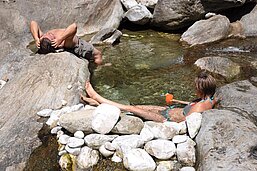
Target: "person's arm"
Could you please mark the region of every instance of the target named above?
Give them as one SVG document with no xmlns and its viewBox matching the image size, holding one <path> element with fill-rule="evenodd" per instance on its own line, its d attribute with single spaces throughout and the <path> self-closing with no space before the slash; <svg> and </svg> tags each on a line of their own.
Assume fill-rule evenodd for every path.
<svg viewBox="0 0 257 171">
<path fill-rule="evenodd" d="M 38 48 L 40 47 L 40 38 L 43 34 L 43 33 L 40 28 L 38 24 L 36 23 L 38 22 L 32 21 L 31 20 L 30 26 L 30 30 L 33 37 L 35 41 Z"/>
<path fill-rule="evenodd" d="M 77 27 L 75 23 L 72 24 L 66 28 L 62 35 L 58 37 L 57 37 L 53 40 L 52 41 L 52 45 L 54 48 L 58 48 L 59 46 L 60 45 L 61 45 L 63 41 L 70 37 L 74 37 L 75 36 L 77 31 Z"/>
<path fill-rule="evenodd" d="M 190 102 L 179 100 L 173 99 L 172 102 L 183 104 L 187 104 L 186 105 L 190 103 Z"/>
</svg>

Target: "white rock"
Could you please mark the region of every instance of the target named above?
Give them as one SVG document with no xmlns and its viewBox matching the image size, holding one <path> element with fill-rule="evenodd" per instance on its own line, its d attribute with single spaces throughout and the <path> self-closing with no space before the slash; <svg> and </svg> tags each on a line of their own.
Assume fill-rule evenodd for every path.
<svg viewBox="0 0 257 171">
<path fill-rule="evenodd" d="M 122 158 L 118 157 L 116 153 L 115 152 L 111 159 L 113 162 L 118 163 L 122 162 Z"/>
<path fill-rule="evenodd" d="M 195 171 L 195 168 L 193 167 L 184 167 L 179 170 L 181 171 Z"/>
<path fill-rule="evenodd" d="M 144 124 L 144 126 L 140 133 L 141 138 L 142 136 L 143 141 L 145 141 L 146 142 L 151 140 L 154 139 L 154 135 L 151 130 L 151 127 L 146 124 Z"/>
<path fill-rule="evenodd" d="M 69 91 L 72 87 L 72 85 L 68 85 L 67 88 Z"/>
<path fill-rule="evenodd" d="M 207 19 L 212 17 L 216 15 L 216 13 L 208 12 L 210 13 L 205 14 L 205 18 Z"/>
<path fill-rule="evenodd" d="M 176 122 L 172 122 L 166 121 L 168 122 L 164 122 L 163 124 L 175 130 L 177 135 L 178 133 L 179 135 L 180 130 L 181 132 L 182 126 L 182 125 Z"/>
<path fill-rule="evenodd" d="M 66 151 L 71 154 L 76 156 L 80 154 L 81 150 L 81 148 L 71 148 L 67 145 L 66 144 L 65 149 Z"/>
<path fill-rule="evenodd" d="M 157 166 L 156 171 L 170 171 L 177 170 L 176 168 L 175 170 L 177 161 L 173 161 L 167 160 L 169 161 L 159 161 Z"/>
<path fill-rule="evenodd" d="M 71 106 L 70 109 L 69 113 L 72 112 L 80 110 L 84 108 L 84 105 L 81 103 L 79 103 L 79 104 Z"/>
<path fill-rule="evenodd" d="M 97 163 L 99 159 L 99 155 L 98 151 L 94 150 L 93 150 L 90 148 L 86 146 L 82 148 L 80 153 L 77 158 L 77 163 L 79 167 L 79 168 L 84 169 L 90 168 L 91 167 L 97 164 Z"/>
<path fill-rule="evenodd" d="M 3 80 L 0 80 L 0 89 L 2 89 L 5 85 L 7 82 Z"/>
<path fill-rule="evenodd" d="M 61 102 L 62 106 L 66 106 L 67 105 L 67 101 L 65 100 L 61 100 Z"/>
<path fill-rule="evenodd" d="M 139 171 L 154 171 L 156 167 L 156 164 L 152 158 L 145 150 L 137 148 L 138 149 L 133 149 L 126 153 L 123 159 L 123 163 L 126 169 L 127 168 L 128 170 Z"/>
<path fill-rule="evenodd" d="M 126 146 L 134 148 L 142 147 L 144 145 L 144 141 L 140 135 L 122 135 L 124 136 L 120 136 L 114 139 L 112 142 L 114 145 L 122 146 Z"/>
<path fill-rule="evenodd" d="M 71 111 L 71 107 L 70 106 L 67 106 L 63 107 L 61 110 L 60 108 L 61 114 L 61 115 L 64 114 L 72 112 Z"/>
<path fill-rule="evenodd" d="M 186 142 L 187 141 L 189 137 L 186 135 L 175 135 L 172 140 L 174 144 L 175 143 L 176 144 Z"/>
<path fill-rule="evenodd" d="M 194 166 L 195 164 L 196 158 L 195 154 L 195 150 L 194 145 L 195 147 L 195 142 L 189 138 L 186 142 L 182 143 L 179 143 L 177 146 L 177 157 L 178 161 L 182 163 L 182 165 L 190 166 Z"/>
<path fill-rule="evenodd" d="M 71 137 L 65 134 L 60 136 L 58 141 L 62 144 L 67 144 L 68 143 L 68 139 Z"/>
<path fill-rule="evenodd" d="M 153 134 L 154 138 L 159 139 L 157 138 L 164 139 L 171 139 L 175 136 L 177 131 L 171 126 L 166 126 L 165 124 L 161 123 L 159 123 L 151 121 L 146 121 L 142 130 L 141 131 L 140 135 L 141 137 L 142 135 L 143 139 L 148 139 L 144 137 L 146 137 L 147 137 L 146 133 L 150 134 L 148 138 L 149 139 L 152 137 Z M 142 131 L 145 132 L 143 135 Z M 146 129 L 148 130 L 145 130 Z"/>
<path fill-rule="evenodd" d="M 187 132 L 187 126 L 185 121 L 181 121 L 183 122 L 178 123 L 181 127 L 181 129 L 179 133 L 180 134 L 186 134 Z"/>
<path fill-rule="evenodd" d="M 117 146 L 110 142 L 105 142 L 107 143 L 104 143 L 105 148 L 110 151 L 115 151 L 117 148 Z"/>
<path fill-rule="evenodd" d="M 138 3 L 143 5 L 149 8 L 154 8 L 158 1 L 159 0 L 137 0 Z"/>
<path fill-rule="evenodd" d="M 84 140 L 79 138 L 74 137 L 70 137 L 68 140 L 67 145 L 72 148 L 77 148 L 82 146 L 83 144 L 84 146 Z"/>
<path fill-rule="evenodd" d="M 202 116 L 202 114 L 200 113 L 195 112 L 186 117 L 186 123 L 188 128 L 189 136 L 193 139 L 197 134 L 201 126 Z"/>
<path fill-rule="evenodd" d="M 120 113 L 121 113 L 120 109 L 114 106 L 107 104 L 100 104 L 96 109 L 94 112 L 94 117 L 92 121 L 92 129 L 96 132 L 102 134 L 106 134 L 110 132 L 113 128 L 117 122 L 119 118 Z"/>
<path fill-rule="evenodd" d="M 84 131 L 77 131 L 74 133 L 74 137 L 83 139 L 85 136 L 83 132 Z"/>
<path fill-rule="evenodd" d="M 44 109 L 42 110 L 38 112 L 37 111 L 37 115 L 41 116 L 42 117 L 49 117 L 51 114 L 53 110 L 51 109 Z"/>
<path fill-rule="evenodd" d="M 60 130 L 57 132 L 57 139 L 59 139 L 61 135 L 64 135 L 64 132 Z"/>
<path fill-rule="evenodd" d="M 101 145 L 103 146 L 100 146 L 99 151 L 104 157 L 109 157 L 114 154 L 114 151 L 110 151 L 105 148 L 105 145 Z"/>
<path fill-rule="evenodd" d="M 84 140 L 85 140 L 86 145 L 90 147 L 95 149 L 99 149 L 101 145 L 106 144 L 104 143 L 109 142 L 111 141 L 117 137 L 119 136 L 117 135 L 109 135 L 95 134 L 92 134 L 85 136 Z"/>
<path fill-rule="evenodd" d="M 53 111 L 50 116 L 51 117 L 47 120 L 46 124 L 50 126 L 50 128 L 56 127 L 57 126 L 57 122 L 58 122 L 61 115 L 61 112 L 59 111 Z"/>
<path fill-rule="evenodd" d="M 137 5 L 139 4 L 135 1 L 137 0 L 121 0 L 122 4 L 124 5 L 127 10 L 128 10 Z"/>
<path fill-rule="evenodd" d="M 67 154 L 67 151 L 65 150 L 61 150 L 63 151 L 59 151 L 58 154 L 60 156 L 65 155 L 63 154 Z"/>
<path fill-rule="evenodd" d="M 84 110 L 88 110 L 95 109 L 97 108 L 95 106 L 85 105 L 84 108 Z"/>
<path fill-rule="evenodd" d="M 153 140 L 148 142 L 145 144 L 144 149 L 151 155 L 159 159 L 161 159 L 165 160 L 170 158 L 175 154 L 176 150 L 175 144 L 171 141 L 167 140 L 157 139 L 158 140 Z"/>
<path fill-rule="evenodd" d="M 61 126 L 57 126 L 52 129 L 51 130 L 51 134 L 58 134 L 56 133 L 62 129 L 62 127 Z"/>
</svg>

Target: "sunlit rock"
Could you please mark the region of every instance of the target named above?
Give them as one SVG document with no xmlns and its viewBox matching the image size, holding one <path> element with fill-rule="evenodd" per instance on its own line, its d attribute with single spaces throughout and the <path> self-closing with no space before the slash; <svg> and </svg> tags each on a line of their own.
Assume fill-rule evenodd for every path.
<svg viewBox="0 0 257 171">
<path fill-rule="evenodd" d="M 145 144 L 144 149 L 151 155 L 159 159 L 163 159 L 163 160 L 171 158 L 176 152 L 176 148 L 174 143 L 171 141 L 167 140 L 157 139 L 158 140 L 153 140 L 148 142 Z"/>
<path fill-rule="evenodd" d="M 120 109 L 114 106 L 107 104 L 101 104 L 95 109 L 94 113 L 94 117 L 92 121 L 92 129 L 96 132 L 102 134 L 106 134 L 110 132 L 113 128 L 117 122 L 119 118 L 120 113 L 121 113 Z"/>
<path fill-rule="evenodd" d="M 92 134 L 85 136 L 84 140 L 85 140 L 86 145 L 94 149 L 99 149 L 102 144 L 103 146 L 106 142 L 110 142 L 117 137 L 119 136 L 117 135 L 109 135 L 95 134 Z"/>
<path fill-rule="evenodd" d="M 154 171 L 156 167 L 156 164 L 153 159 L 145 150 L 138 148 L 130 150 L 128 153 L 126 153 L 123 159 L 123 163 L 125 167 L 129 170 L 144 171 Z"/>
<path fill-rule="evenodd" d="M 195 112 L 186 117 L 186 123 L 188 128 L 188 132 L 190 137 L 191 138 L 193 139 L 197 134 L 201 126 L 202 116 L 202 114 L 200 113 Z"/>
<path fill-rule="evenodd" d="M 77 163 L 79 167 L 79 168 L 84 169 L 86 169 L 91 167 L 95 165 L 96 165 L 99 159 L 99 152 L 90 148 L 86 146 L 82 148 L 80 153 L 77 158 Z"/>
</svg>

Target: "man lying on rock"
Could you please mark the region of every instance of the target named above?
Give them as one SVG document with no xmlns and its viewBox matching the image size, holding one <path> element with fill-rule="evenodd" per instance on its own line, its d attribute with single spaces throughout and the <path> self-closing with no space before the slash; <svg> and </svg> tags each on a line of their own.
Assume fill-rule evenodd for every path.
<svg viewBox="0 0 257 171">
<path fill-rule="evenodd" d="M 94 61 L 96 65 L 100 65 L 102 62 L 102 56 L 100 51 L 96 49 L 93 45 L 81 39 L 76 36 L 77 28 L 76 24 L 74 23 L 69 26 L 65 29 L 56 29 L 50 30 L 44 34 L 41 30 L 37 22 L 31 20 L 30 29 L 33 37 L 38 48 L 38 53 L 43 54 L 54 52 L 58 49 L 64 48 L 64 49 L 73 53 L 77 56 L 80 57 L 84 58 L 90 61 Z"/>
</svg>

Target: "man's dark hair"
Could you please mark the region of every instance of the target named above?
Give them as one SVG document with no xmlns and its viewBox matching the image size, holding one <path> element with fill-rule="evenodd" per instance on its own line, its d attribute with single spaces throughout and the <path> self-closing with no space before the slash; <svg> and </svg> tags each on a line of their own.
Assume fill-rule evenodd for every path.
<svg viewBox="0 0 257 171">
<path fill-rule="evenodd" d="M 51 41 L 47 38 L 43 38 L 40 42 L 40 49 L 38 51 L 39 54 L 45 54 L 49 53 L 56 52 L 54 47 L 52 45 Z"/>
</svg>

